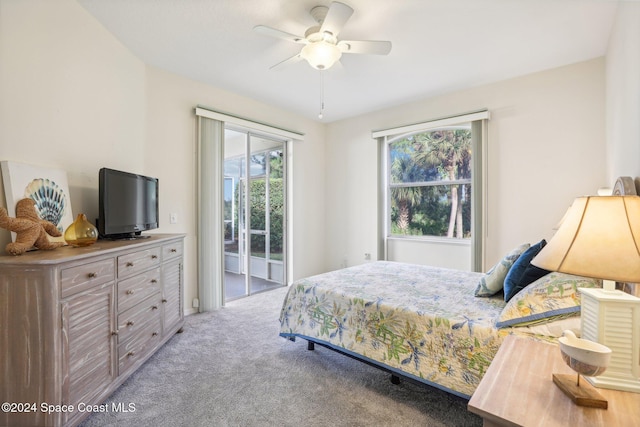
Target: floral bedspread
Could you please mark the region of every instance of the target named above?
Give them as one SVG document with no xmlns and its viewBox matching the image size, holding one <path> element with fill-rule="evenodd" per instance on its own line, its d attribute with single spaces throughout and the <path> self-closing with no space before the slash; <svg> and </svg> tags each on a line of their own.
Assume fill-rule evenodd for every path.
<svg viewBox="0 0 640 427">
<path fill-rule="evenodd" d="M 280 336 L 307 338 L 381 365 L 391 370 L 464 397 L 471 397 L 503 340 L 513 330 L 496 328 L 495 323 L 505 304 L 501 295 L 490 298 L 474 298 L 474 291 L 482 274 L 478 273 L 392 262 L 378 261 L 298 280 L 291 287 L 284 302 L 280 317 Z"/>
</svg>

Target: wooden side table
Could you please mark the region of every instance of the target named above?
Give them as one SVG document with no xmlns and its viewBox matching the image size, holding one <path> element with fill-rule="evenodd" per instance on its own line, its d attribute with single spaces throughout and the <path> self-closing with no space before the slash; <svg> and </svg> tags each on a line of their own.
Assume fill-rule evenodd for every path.
<svg viewBox="0 0 640 427">
<path fill-rule="evenodd" d="M 640 426 L 640 394 L 599 388 L 598 390 L 608 401 L 608 409 L 589 408 L 576 405 L 553 383 L 552 373 L 574 373 L 562 360 L 558 346 L 517 336 L 510 336 L 505 339 L 498 352 L 468 404 L 468 410 L 482 417 L 484 421 L 484 427 L 503 426 L 563 426 Z"/>
</svg>

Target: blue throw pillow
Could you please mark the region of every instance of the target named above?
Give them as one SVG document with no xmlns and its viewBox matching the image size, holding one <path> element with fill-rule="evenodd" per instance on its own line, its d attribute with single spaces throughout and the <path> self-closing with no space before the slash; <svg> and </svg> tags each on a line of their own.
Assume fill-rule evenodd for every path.
<svg viewBox="0 0 640 427">
<path fill-rule="evenodd" d="M 532 264 L 529 264 L 526 269 L 521 278 L 519 284 L 522 288 L 527 286 L 542 277 L 550 273 L 551 271 L 538 267 Z"/>
<path fill-rule="evenodd" d="M 547 242 L 543 239 L 538 243 L 532 246 L 528 249 L 518 258 L 509 271 L 504 282 L 504 300 L 507 302 L 529 283 L 522 284 L 521 282 L 532 259 L 540 252 Z"/>
</svg>

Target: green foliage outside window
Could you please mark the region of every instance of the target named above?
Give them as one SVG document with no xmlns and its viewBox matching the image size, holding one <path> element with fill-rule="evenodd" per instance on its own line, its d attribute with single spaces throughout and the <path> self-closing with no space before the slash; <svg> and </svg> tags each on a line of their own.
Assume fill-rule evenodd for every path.
<svg viewBox="0 0 640 427">
<path fill-rule="evenodd" d="M 270 175 L 269 184 L 269 208 L 270 230 L 266 230 L 266 213 L 267 200 L 266 191 L 267 179 L 264 172 L 252 173 L 249 192 L 249 202 L 251 206 L 250 223 L 250 230 L 270 231 L 269 248 L 271 260 L 283 260 L 285 204 L 285 182 L 283 178 L 284 163 L 281 151 L 275 150 L 265 154 L 252 155 L 251 164 L 261 166 L 262 172 L 267 170 L 265 162 L 269 158 L 269 171 Z M 236 174 L 233 181 L 225 181 L 225 201 L 224 205 L 225 225 L 225 252 L 232 253 L 238 253 L 239 226 L 241 222 L 239 216 L 244 215 L 244 210 L 239 209 L 242 205 L 240 199 L 241 186 L 245 182 Z M 266 257 L 266 236 L 259 234 L 251 234 L 251 255 L 262 258 Z M 244 159 L 240 158 L 225 160 L 225 165 L 237 164 L 235 170 L 243 170 Z M 237 224 L 233 229 L 232 224 Z M 230 166 L 228 170 L 234 170 Z"/>
<path fill-rule="evenodd" d="M 282 178 L 273 178 L 269 181 L 270 187 L 270 204 L 269 208 L 270 220 L 270 259 L 282 259 L 284 228 L 284 182 Z M 258 230 L 266 230 L 266 180 L 264 179 L 253 179 L 250 185 L 251 215 L 250 213 L 251 229 Z M 252 235 L 252 253 L 263 253 L 265 249 L 265 236 Z"/>
<path fill-rule="evenodd" d="M 389 145 L 390 161 L 391 235 L 436 236 L 455 238 L 471 238 L 471 129 L 457 128 L 455 129 L 442 129 L 415 134 L 393 142 Z"/>
</svg>

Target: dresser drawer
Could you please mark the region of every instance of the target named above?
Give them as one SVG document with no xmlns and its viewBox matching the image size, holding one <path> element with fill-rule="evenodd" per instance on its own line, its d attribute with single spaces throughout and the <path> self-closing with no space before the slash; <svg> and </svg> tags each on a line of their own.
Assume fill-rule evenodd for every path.
<svg viewBox="0 0 640 427">
<path fill-rule="evenodd" d="M 118 277 L 120 278 L 141 272 L 147 269 L 160 264 L 160 260 L 161 248 L 159 247 L 149 249 L 128 254 L 117 257 L 118 273 Z"/>
<path fill-rule="evenodd" d="M 74 267 L 66 268 L 61 270 L 61 281 L 62 297 L 64 298 L 75 293 L 79 292 L 100 284 L 106 283 L 115 279 L 115 269 L 113 259 L 105 259 L 107 260 L 98 261 Z"/>
<path fill-rule="evenodd" d="M 137 362 L 144 359 L 159 343 L 161 338 L 161 328 L 160 315 L 158 314 L 154 319 L 138 331 L 132 334 L 130 339 L 124 342 L 118 346 L 119 366 L 119 370 L 118 374 L 121 375 L 126 372 L 129 368 Z"/>
<path fill-rule="evenodd" d="M 183 252 L 183 245 L 182 241 L 178 241 L 164 245 L 162 247 L 163 260 L 166 260 L 177 257 L 182 256 Z"/>
<path fill-rule="evenodd" d="M 118 343 L 124 343 L 134 334 L 141 329 L 145 328 L 147 324 L 151 321 L 157 322 L 160 317 L 162 302 L 162 296 L 160 292 L 157 293 L 118 315 Z"/>
<path fill-rule="evenodd" d="M 130 308 L 154 294 L 161 291 L 160 282 L 160 269 L 156 268 L 127 279 L 119 281 L 117 294 L 118 302 L 118 313 L 121 313 Z"/>
</svg>

